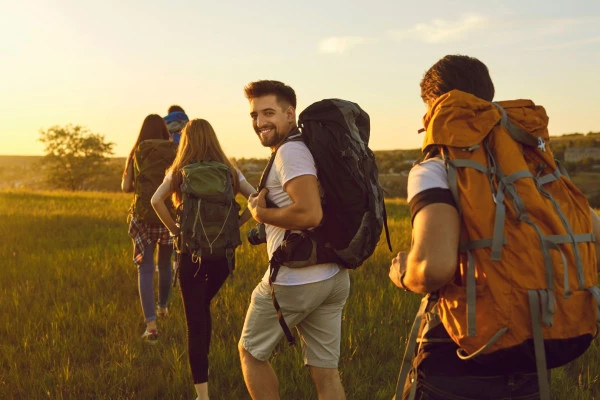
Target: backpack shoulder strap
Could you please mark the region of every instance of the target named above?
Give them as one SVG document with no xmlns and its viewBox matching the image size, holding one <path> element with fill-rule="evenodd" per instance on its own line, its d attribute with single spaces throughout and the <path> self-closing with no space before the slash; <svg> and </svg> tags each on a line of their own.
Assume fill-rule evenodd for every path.
<svg viewBox="0 0 600 400">
<path fill-rule="evenodd" d="M 269 160 L 266 166 L 261 175 L 261 176 L 257 190 L 259 192 L 265 187 L 266 181 L 267 178 L 272 167 L 277 150 L 273 151 L 275 152 L 272 152 Z"/>
<path fill-rule="evenodd" d="M 303 141 L 302 137 L 300 133 L 297 128 L 280 144 L 276 150 L 272 152 L 271 156 L 265 168 L 262 173 L 257 190 L 259 192 L 265 187 L 267 178 L 274 162 L 278 149 L 284 144 L 288 142 L 299 141 Z M 268 201 L 270 207 L 276 207 L 275 205 Z"/>
</svg>

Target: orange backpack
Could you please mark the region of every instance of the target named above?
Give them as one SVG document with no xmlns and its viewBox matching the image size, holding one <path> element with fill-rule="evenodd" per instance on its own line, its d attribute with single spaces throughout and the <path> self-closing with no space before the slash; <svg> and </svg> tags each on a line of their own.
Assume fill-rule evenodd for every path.
<svg viewBox="0 0 600 400">
<path fill-rule="evenodd" d="M 526 346 L 535 348 L 535 365 L 531 368 L 538 373 L 542 398 L 549 395 L 547 369 L 565 364 L 583 353 L 597 333 L 598 305 L 600 301 L 600 292 L 597 287 L 597 267 L 589 204 L 584 196 L 566 176 L 566 171 L 558 166 L 548 145 L 547 116 L 544 109 L 529 100 L 520 100 L 491 103 L 464 92 L 454 90 L 439 97 L 423 120 L 427 131 L 422 150 L 424 154 L 432 152 L 440 154 L 447 166 L 448 182 L 461 218 L 461 236 L 456 278 L 440 290 L 436 311 L 450 337 L 459 345 L 458 356 L 462 359 L 475 358 L 483 362 L 510 362 L 516 370 L 520 368 L 520 359 Z"/>
</svg>

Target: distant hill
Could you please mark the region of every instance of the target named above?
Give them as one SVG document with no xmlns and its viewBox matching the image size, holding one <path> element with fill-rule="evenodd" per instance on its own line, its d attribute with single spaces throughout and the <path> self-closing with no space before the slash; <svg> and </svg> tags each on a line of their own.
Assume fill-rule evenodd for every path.
<svg viewBox="0 0 600 400">
<path fill-rule="evenodd" d="M 579 149 L 600 148 L 600 132 L 588 132 L 587 134 L 577 133 L 567 134 L 560 136 L 550 136 L 550 145 L 556 158 L 562 161 L 570 161 L 565 158 L 565 153 L 567 149 L 571 149 L 570 153 L 574 155 L 579 152 Z M 574 158 L 574 160 L 578 161 L 586 157 L 584 156 L 580 158 Z"/>
<path fill-rule="evenodd" d="M 586 155 L 599 153 L 590 149 L 596 148 L 600 149 L 600 132 L 590 132 L 586 134 L 576 133 L 550 137 L 550 144 L 557 159 L 564 162 L 566 152 L 574 163 L 567 160 L 565 164 L 571 173 L 576 184 L 591 198 L 597 197 L 600 207 L 600 161 Z M 380 175 L 380 181 L 387 197 L 405 197 L 408 172 L 414 163 L 421 155 L 420 149 L 400 149 L 396 150 L 374 150 Z M 0 188 L 50 189 L 44 181 L 43 156 L 0 156 Z M 103 176 L 91 185 L 90 190 L 111 191 L 119 191 L 121 178 L 125 161 L 124 157 L 111 158 L 110 173 Z M 241 158 L 235 160 L 238 167 L 253 186 L 257 186 L 262 172 L 268 160 L 253 158 Z"/>
<path fill-rule="evenodd" d="M 45 176 L 45 168 L 43 162 L 43 156 L 0 156 L 0 189 L 17 188 L 40 190 L 47 189 L 53 189 L 46 183 Z M 89 190 L 104 191 L 120 191 L 121 176 L 125 162 L 125 157 L 116 157 L 110 159 L 109 168 L 109 173 L 100 177 L 94 182 L 90 186 Z"/>
<path fill-rule="evenodd" d="M 44 181 L 44 175 L 39 165 L 43 157 L 41 156 L 0 156 L 0 188 L 24 188 L 43 189 L 47 188 Z"/>
</svg>

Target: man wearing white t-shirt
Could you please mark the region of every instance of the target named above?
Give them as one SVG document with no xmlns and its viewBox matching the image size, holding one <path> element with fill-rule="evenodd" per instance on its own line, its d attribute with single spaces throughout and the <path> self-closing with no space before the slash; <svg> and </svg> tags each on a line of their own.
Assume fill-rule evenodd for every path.
<svg viewBox="0 0 600 400">
<path fill-rule="evenodd" d="M 265 224 L 269 260 L 281 243 L 286 230 L 306 230 L 318 226 L 323 216 L 315 163 L 310 151 L 302 141 L 285 141 L 299 134 L 295 116 L 296 98 L 294 90 L 281 82 L 265 80 L 249 83 L 244 89 L 250 104 L 250 113 L 254 129 L 262 144 L 276 153 L 263 190 L 259 194 L 249 197 L 248 206 L 254 219 Z M 332 263 L 297 268 L 280 267 L 274 287 L 274 291 L 285 321 L 290 328 L 296 327 L 300 335 L 305 364 L 309 369 L 319 397 L 325 399 L 346 399 L 337 368 L 339 362 L 342 311 L 349 293 L 350 282 L 347 270 Z M 279 399 L 277 377 L 268 360 L 274 348 L 284 336 L 272 301 L 269 284 L 269 269 L 254 290 L 239 344 L 240 356 L 244 378 L 249 392 L 253 399 Z M 266 208 L 267 199 L 275 204 L 277 208 Z"/>
<path fill-rule="evenodd" d="M 419 293 L 434 293 L 449 287 L 455 287 L 457 292 L 468 292 L 467 286 L 463 285 L 465 250 L 474 242 L 469 242 L 461 248 L 461 239 L 468 235 L 466 226 L 485 226 L 489 221 L 461 218 L 458 205 L 452 192 L 446 165 L 441 156 L 429 153 L 427 159 L 411 169 L 408 179 L 408 200 L 412 221 L 412 241 L 410 252 L 401 252 L 392 260 L 389 276 L 393 283 L 403 289 Z M 539 350 L 521 346 L 523 357 L 516 363 L 505 348 L 498 351 L 502 356 L 492 363 L 464 356 L 457 343 L 452 340 L 438 313 L 422 319 L 419 343 L 410 370 L 399 382 L 396 399 L 428 399 L 432 400 L 461 399 L 513 399 L 532 400 L 542 398 L 536 369 L 527 364 L 527 354 L 531 354 L 534 362 Z M 441 137 L 449 137 L 451 133 L 457 137 L 482 125 L 478 123 L 486 118 L 480 110 L 465 101 L 453 110 L 439 99 L 456 90 L 478 99 L 475 104 L 480 105 L 493 100 L 495 89 L 486 65 L 475 58 L 463 55 L 447 55 L 434 64 L 425 74 L 421 82 L 421 96 L 427 107 L 425 126 Z M 504 318 L 498 311 L 498 301 L 480 302 L 478 313 L 487 314 L 492 318 Z M 500 280 L 494 276 L 489 280 L 481 273 L 482 280 L 477 287 L 477 300 L 484 298 L 482 287 L 497 284 Z M 594 237 L 600 235 L 600 217 L 590 209 Z M 452 307 L 459 308 L 467 302 L 468 295 L 461 299 L 454 297 L 443 301 L 452 302 Z M 519 266 L 503 264 L 507 272 L 511 266 L 516 275 L 527 273 L 527 269 Z M 436 119 L 434 129 L 432 116 L 435 111 L 436 116 L 458 113 L 461 117 Z M 470 184 L 464 192 L 483 193 L 476 184 Z M 477 208 L 479 204 L 464 202 L 461 211 Z M 541 118 L 534 123 L 541 132 L 546 126 Z M 475 268 L 469 263 L 468 269 L 474 274 L 488 270 Z M 516 298 L 516 289 L 506 292 L 506 296 Z M 511 312 L 517 309 L 518 302 L 511 299 Z M 434 300 L 427 304 L 427 311 L 434 309 Z M 578 348 L 576 341 L 564 346 Z M 490 166 L 490 184 L 493 174 L 494 166 Z M 465 324 L 457 318 L 452 324 Z M 600 243 L 596 242 L 596 252 L 600 251 Z M 456 129 L 458 125 L 465 126 L 464 130 Z M 520 198 L 515 188 L 515 199 Z M 488 133 L 480 130 L 481 136 Z M 481 142 L 487 146 L 487 139 Z"/>
</svg>

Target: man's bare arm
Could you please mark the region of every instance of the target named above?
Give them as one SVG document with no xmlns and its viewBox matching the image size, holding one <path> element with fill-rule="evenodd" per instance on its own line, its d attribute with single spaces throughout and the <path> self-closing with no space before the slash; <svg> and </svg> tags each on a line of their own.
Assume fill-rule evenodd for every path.
<svg viewBox="0 0 600 400">
<path fill-rule="evenodd" d="M 399 287 L 403 285 L 412 291 L 422 293 L 428 293 L 439 289 L 452 279 L 456 270 L 460 230 L 460 221 L 457 211 L 453 206 L 443 203 L 435 203 L 426 206 L 417 213 L 413 222 L 413 243 L 412 248 L 408 254 L 399 253 L 397 257 L 393 259 L 390 269 L 390 279 Z M 405 270 L 405 274 L 401 285 L 400 278 Z"/>
<path fill-rule="evenodd" d="M 266 208 L 266 196 L 267 192 L 265 188 L 257 195 L 251 195 L 248 200 L 248 206 L 255 220 L 285 229 L 306 229 L 318 226 L 323 216 L 320 199 L 318 182 L 316 176 L 307 174 L 299 176 L 286 183 L 284 189 L 288 194 L 292 202 L 290 205 L 279 208 Z"/>
</svg>

